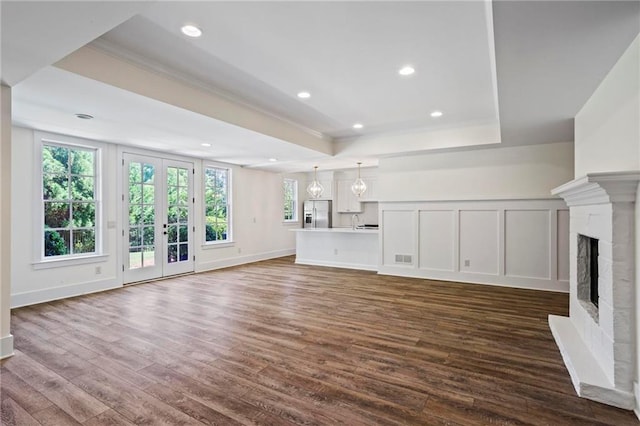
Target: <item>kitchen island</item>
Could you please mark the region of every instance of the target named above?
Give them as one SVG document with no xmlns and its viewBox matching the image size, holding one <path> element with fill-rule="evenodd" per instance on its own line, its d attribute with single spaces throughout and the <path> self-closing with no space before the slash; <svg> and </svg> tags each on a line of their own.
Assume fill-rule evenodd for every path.
<svg viewBox="0 0 640 426">
<path fill-rule="evenodd" d="M 379 243 L 379 231 L 375 229 L 329 228 L 302 228 L 293 230 L 296 234 L 296 263 L 300 264 L 335 267 L 374 271 L 378 271 Z"/>
</svg>

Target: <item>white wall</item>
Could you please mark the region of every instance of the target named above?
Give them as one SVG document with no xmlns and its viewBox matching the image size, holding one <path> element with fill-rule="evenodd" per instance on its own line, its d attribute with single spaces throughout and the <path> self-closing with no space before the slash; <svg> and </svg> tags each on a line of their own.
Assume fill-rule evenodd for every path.
<svg viewBox="0 0 640 426">
<path fill-rule="evenodd" d="M 232 205 L 234 245 L 218 248 L 198 245 L 196 249 L 196 271 L 202 271 L 274 257 L 295 254 L 295 233 L 289 230 L 301 227 L 302 211 L 301 212 L 302 193 L 305 187 L 305 173 L 284 175 L 245 168 L 232 166 L 233 201 Z M 284 177 L 298 180 L 298 190 L 299 194 L 298 223 L 283 223 L 283 181 Z"/>
<path fill-rule="evenodd" d="M 116 145 L 104 144 L 102 155 L 102 170 L 104 219 L 102 229 L 104 241 L 104 251 L 107 255 L 101 262 L 63 267 L 36 269 L 40 254 L 34 249 L 34 241 L 40 241 L 39 229 L 34 227 L 35 220 L 34 216 L 39 214 L 38 193 L 40 186 L 38 179 L 39 167 L 36 163 L 36 151 L 39 142 L 35 140 L 35 132 L 30 129 L 13 127 L 12 155 L 14 190 L 12 196 L 13 227 L 12 250 L 14 254 L 12 261 L 12 306 L 18 306 L 120 286 L 118 270 L 118 241 L 116 237 L 116 229 L 106 229 L 106 222 L 118 220 L 116 181 Z M 79 141 L 74 139 L 61 137 L 61 141 Z M 101 266 L 101 274 L 96 274 L 96 266 Z"/>
<path fill-rule="evenodd" d="M 580 177 L 588 173 L 633 170 L 640 170 L 640 35 L 624 53 L 577 115 L 575 119 L 575 177 Z"/>
<path fill-rule="evenodd" d="M 579 178 L 588 173 L 640 170 L 640 36 L 638 36 L 606 76 L 575 118 L 575 177 Z M 635 272 L 636 288 L 640 278 L 640 270 L 638 266 L 640 258 L 640 207 L 636 201 L 635 224 Z M 638 348 L 634 347 L 636 358 L 635 394 L 636 398 L 636 414 L 640 416 L 640 392 L 638 388 L 640 367 L 640 359 Z M 635 299 L 635 324 L 636 342 L 640 342 L 640 316 L 637 312 L 640 308 L 640 293 L 636 290 Z M 637 193 L 636 200 L 640 197 L 640 188 Z"/>
<path fill-rule="evenodd" d="M 381 201 L 456 200 L 550 198 L 550 190 L 573 179 L 573 144 L 569 142 L 540 145 L 482 149 L 470 151 L 437 153 L 387 158 L 382 158 L 379 163 L 379 173 L 378 192 Z"/>
<path fill-rule="evenodd" d="M 540 145 L 490 148 L 467 151 L 455 151 L 386 158 L 380 160 L 377 187 L 380 203 L 381 246 L 379 271 L 384 274 L 561 291 L 568 291 L 568 229 L 569 217 L 565 202 L 550 195 L 550 190 L 573 179 L 573 142 Z"/>
<path fill-rule="evenodd" d="M 13 354 L 13 338 L 10 333 L 10 300 L 11 278 L 11 258 L 15 256 L 12 252 L 10 244 L 12 231 L 11 210 L 10 211 L 11 199 L 11 96 L 11 88 L 3 85 L 0 88 L 0 204 L 0 359 Z"/>
<path fill-rule="evenodd" d="M 640 199 L 640 184 L 636 190 L 636 194 L 635 219 L 634 223 L 635 227 L 635 235 L 633 236 L 635 244 L 635 266 L 635 302 L 634 304 L 636 333 L 635 338 L 636 345 L 635 349 L 636 353 L 636 374 L 634 378 L 634 385 L 635 406 L 634 410 L 638 418 L 640 418 L 640 349 L 637 347 L 640 342 L 640 292 L 637 287 L 637 283 L 640 283 L 640 253 L 640 207 L 638 203 Z"/>
<path fill-rule="evenodd" d="M 35 150 L 39 146 L 33 130 L 14 127 L 12 147 L 13 181 L 12 208 L 13 222 L 11 288 L 12 306 L 21 306 L 96 291 L 122 286 L 121 255 L 123 242 L 121 234 L 122 220 L 119 200 L 121 192 L 117 187 L 120 159 L 118 146 L 113 144 L 100 144 L 103 148 L 103 197 L 104 218 L 102 230 L 104 234 L 106 256 L 97 263 L 39 269 L 38 258 L 33 241 L 39 241 L 39 231 L 34 225 L 34 215 L 39 213 L 37 201 L 39 186 Z M 203 246 L 202 213 L 202 197 L 197 195 L 201 189 L 203 161 L 196 159 L 185 159 L 194 163 L 196 173 L 194 179 L 196 237 L 194 241 L 196 258 L 195 271 L 202 271 L 274 257 L 291 254 L 295 252 L 295 234 L 289 230 L 299 224 L 283 224 L 283 175 L 232 166 L 232 205 L 233 243 L 215 247 Z M 117 223 L 117 227 L 107 228 L 107 222 Z M 289 177 L 304 179 L 304 175 L 289 175 Z M 61 141 L 73 139 L 59 135 Z M 100 274 L 96 270 L 96 266 L 100 266 Z"/>
<path fill-rule="evenodd" d="M 489 201 L 396 202 L 382 202 L 380 206 L 381 227 L 379 273 L 434 279 L 530 288 L 566 292 L 569 288 L 569 219 L 568 210 L 563 200 L 495 200 Z"/>
</svg>

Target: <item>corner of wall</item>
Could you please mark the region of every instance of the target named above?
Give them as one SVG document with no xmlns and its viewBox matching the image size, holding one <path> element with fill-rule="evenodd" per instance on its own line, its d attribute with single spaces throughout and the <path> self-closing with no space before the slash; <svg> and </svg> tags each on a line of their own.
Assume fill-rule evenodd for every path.
<svg viewBox="0 0 640 426">
<path fill-rule="evenodd" d="M 640 387 L 638 382 L 634 380 L 633 386 L 634 404 L 634 408 L 633 410 L 636 415 L 636 416 L 640 421 Z"/>
<path fill-rule="evenodd" d="M 0 338 L 0 359 L 8 358 L 14 355 L 13 335 L 9 334 L 7 336 Z"/>
</svg>

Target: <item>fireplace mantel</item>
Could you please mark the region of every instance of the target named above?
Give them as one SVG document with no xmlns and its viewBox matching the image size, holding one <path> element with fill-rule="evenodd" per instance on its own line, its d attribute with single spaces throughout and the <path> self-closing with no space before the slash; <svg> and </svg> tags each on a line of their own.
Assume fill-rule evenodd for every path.
<svg viewBox="0 0 640 426">
<path fill-rule="evenodd" d="M 597 173 L 586 174 L 586 176 L 573 180 L 552 190 L 552 194 L 562 197 L 569 207 L 584 205 L 606 204 L 618 202 L 634 202 L 636 197 L 636 190 L 637 186 L 640 181 L 640 171 L 627 171 L 623 172 Z"/>
<path fill-rule="evenodd" d="M 636 195 L 640 178 L 640 171 L 623 171 L 625 172 L 593 173 L 574 180 L 552 190 L 552 194 L 562 197 L 570 208 L 570 317 L 549 315 L 549 324 L 577 393 L 583 397 L 627 409 L 633 409 L 635 400 L 633 385 L 636 357 L 635 294 L 635 209 Z M 578 241 L 584 235 L 598 240 L 598 307 L 595 315 L 579 296 L 578 281 L 579 262 L 585 261 L 578 254 Z"/>
</svg>

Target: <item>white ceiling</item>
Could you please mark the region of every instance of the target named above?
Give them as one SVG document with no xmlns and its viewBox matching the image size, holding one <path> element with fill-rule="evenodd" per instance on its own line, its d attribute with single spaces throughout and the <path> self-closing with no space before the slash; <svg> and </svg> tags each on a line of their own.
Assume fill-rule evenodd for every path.
<svg viewBox="0 0 640 426">
<path fill-rule="evenodd" d="M 27 84 L 19 84 L 13 94 L 14 120 L 16 124 L 74 136 L 155 149 L 180 154 L 205 158 L 240 165 L 270 166 L 269 158 L 276 158 L 281 165 L 298 161 L 310 161 L 323 158 L 316 151 L 296 145 L 285 143 L 277 139 L 195 113 L 52 67 L 47 67 L 29 78 Z M 76 118 L 76 113 L 90 113 L 95 119 L 85 120 Z M 201 146 L 206 142 L 210 147 Z"/>
<path fill-rule="evenodd" d="M 494 3 L 494 25 L 502 142 L 508 144 L 533 144 L 564 141 L 573 141 L 573 119 L 621 55 L 640 32 L 640 1 L 500 1 Z"/>
<path fill-rule="evenodd" d="M 113 2 L 109 1 L 92 1 L 88 2 L 76 1 L 59 2 L 55 1 L 2 1 L 0 5 L 1 25 L 1 46 L 2 58 L 0 70 L 2 84 L 12 86 L 26 78 L 41 68 L 49 65 L 67 55 L 140 12 L 148 3 L 144 1 Z"/>
<path fill-rule="evenodd" d="M 638 2 L 447 1 L 412 2 L 156 2 L 91 43 L 95 46 L 160 73 L 190 82 L 334 139 L 337 155 L 333 157 L 116 88 L 51 66 L 13 86 L 15 123 L 58 132 L 181 153 L 279 171 L 309 170 L 316 162 L 324 168 L 347 167 L 364 158 L 366 165 L 375 165 L 378 155 L 483 144 L 528 144 L 573 140 L 573 117 L 640 30 L 640 8 Z M 2 2 L 2 73 L 18 76 L 29 68 L 4 51 L 16 52 L 33 41 L 40 51 L 47 51 L 47 44 L 61 45 L 58 39 L 47 40 L 46 10 L 28 6 L 7 10 Z M 4 23 L 41 20 L 40 36 L 24 41 L 14 32 L 5 34 Z M 97 6 L 91 14 L 92 2 L 81 2 L 97 31 L 109 29 L 115 19 Z M 178 31 L 185 22 L 199 25 L 205 34 L 199 39 L 189 39 Z M 401 78 L 396 72 L 404 63 L 414 65 L 416 74 Z M 97 119 L 80 123 L 72 114 L 79 112 L 91 113 Z M 434 120 L 428 114 L 435 109 L 444 111 L 444 116 Z M 313 95 L 305 101 L 295 96 L 302 89 Z M 366 128 L 355 132 L 350 125 L 361 121 Z M 483 129 L 460 138 L 461 131 Z M 87 31 L 75 40 L 87 42 Z M 200 146 L 201 142 L 213 143 L 211 149 Z M 279 159 L 278 164 L 266 161 L 271 156 Z M 419 143 L 440 138 L 438 144 Z"/>
<path fill-rule="evenodd" d="M 208 86 L 212 86 L 334 138 L 356 135 L 351 126 L 358 121 L 365 124 L 360 134 L 425 126 L 497 120 L 492 66 L 492 35 L 487 30 L 487 15 L 490 11 L 483 2 L 410 2 L 401 4 L 389 2 L 236 2 L 184 3 L 162 2 L 99 38 L 100 45 L 118 53 L 134 54 L 136 59 L 197 79 Z M 194 40 L 182 35 L 179 30 L 185 22 L 195 22 L 203 31 L 203 37 Z M 396 73 L 404 64 L 410 64 L 418 71 L 412 76 L 403 78 Z M 429 114 L 433 109 L 447 112 L 439 121 L 432 119 Z M 310 91 L 312 98 L 302 101 L 295 95 L 302 90 Z"/>
</svg>

